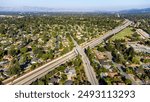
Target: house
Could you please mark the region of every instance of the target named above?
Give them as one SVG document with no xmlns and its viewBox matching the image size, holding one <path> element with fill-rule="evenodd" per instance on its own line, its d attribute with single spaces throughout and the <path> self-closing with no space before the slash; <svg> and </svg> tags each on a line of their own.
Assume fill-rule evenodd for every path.
<svg viewBox="0 0 150 102">
<path fill-rule="evenodd" d="M 14 57 L 10 55 L 6 55 L 2 58 L 5 60 L 11 61 L 13 58 Z"/>
<path fill-rule="evenodd" d="M 105 57 L 103 53 L 96 50 L 92 51 L 95 53 L 98 60 L 102 60 L 106 58 Z"/>
<path fill-rule="evenodd" d="M 73 68 L 69 69 L 71 68 L 66 68 L 64 72 L 68 75 L 76 75 L 76 70 Z"/>
<path fill-rule="evenodd" d="M 141 66 L 145 69 L 150 69 L 150 63 L 148 64 L 144 64 Z"/>
<path fill-rule="evenodd" d="M 67 80 L 65 83 L 65 85 L 73 85 L 73 81 L 71 80 Z"/>
<path fill-rule="evenodd" d="M 9 61 L 1 61 L 0 64 L 0 66 L 4 66 L 4 65 L 9 63 Z"/>
<path fill-rule="evenodd" d="M 105 69 L 110 69 L 111 67 L 111 65 L 103 65 L 103 67 L 107 68 Z"/>
<path fill-rule="evenodd" d="M 117 85 L 124 85 L 126 84 L 122 82 L 118 82 Z"/>
<path fill-rule="evenodd" d="M 117 75 L 119 74 L 116 72 L 109 72 L 108 75 L 109 76 L 112 78 Z"/>
<path fill-rule="evenodd" d="M 49 85 L 58 85 L 59 79 L 59 78 L 54 76 L 54 77 L 51 78 L 50 81 Z"/>
<path fill-rule="evenodd" d="M 139 75 L 145 74 L 144 70 L 138 67 L 135 67 L 134 70 L 137 74 L 141 74 Z"/>
<path fill-rule="evenodd" d="M 34 57 L 31 61 L 31 64 L 35 64 L 38 63 L 38 59 Z"/>
<path fill-rule="evenodd" d="M 65 71 L 64 71 L 67 76 L 68 80 L 72 80 L 72 78 L 76 76 L 76 70 L 73 68 L 66 68 Z"/>
<path fill-rule="evenodd" d="M 101 59 L 100 62 L 101 65 L 107 69 L 110 69 L 111 67 L 111 61 L 106 61 L 108 60 Z"/>
<path fill-rule="evenodd" d="M 150 80 L 148 79 L 145 80 L 146 85 L 150 85 Z"/>
<path fill-rule="evenodd" d="M 101 78 L 109 76 L 108 75 L 108 73 L 100 73 Z"/>
<path fill-rule="evenodd" d="M 32 50 L 32 46 L 28 45 L 27 47 L 29 52 L 30 51 Z"/>
</svg>

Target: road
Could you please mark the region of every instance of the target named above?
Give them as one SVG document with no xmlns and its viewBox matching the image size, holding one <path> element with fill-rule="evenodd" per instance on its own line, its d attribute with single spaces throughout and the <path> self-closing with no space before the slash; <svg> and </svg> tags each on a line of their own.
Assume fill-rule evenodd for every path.
<svg viewBox="0 0 150 102">
<path fill-rule="evenodd" d="M 139 44 L 134 43 L 136 44 L 130 44 L 132 43 L 128 44 L 128 45 L 133 47 L 135 51 L 140 52 L 146 53 L 150 54 L 150 47 Z"/>
<path fill-rule="evenodd" d="M 121 31 L 133 23 L 134 22 L 128 21 L 130 20 L 125 20 L 125 24 L 121 26 L 119 26 L 112 30 L 103 35 L 102 37 L 96 38 L 91 41 L 87 43 L 82 44 L 83 49 L 84 48 L 88 48 L 87 47 L 93 48 L 104 41 L 106 39 L 112 36 Z"/>
<path fill-rule="evenodd" d="M 113 61 L 112 61 L 112 56 L 110 52 L 106 52 L 106 53 L 108 57 L 110 61 L 111 59 L 112 62 L 116 67 L 119 71 L 119 73 L 125 77 L 126 79 L 130 79 L 131 80 L 133 85 L 138 85 L 138 83 L 134 80 L 127 74 L 123 71 L 121 67 L 125 67 L 124 68 L 126 67 L 120 64 L 118 64 Z"/>
<path fill-rule="evenodd" d="M 28 73 L 23 75 L 16 79 L 12 82 L 10 82 L 10 79 L 14 79 L 12 77 L 9 79 L 3 81 L 4 84 L 11 85 L 26 85 L 30 84 L 37 79 L 40 78 L 45 75 L 52 70 L 69 60 L 75 58 L 77 55 L 76 50 L 74 48 L 72 51 L 52 61 L 32 71 Z M 84 61 L 84 66 L 89 66 L 87 67 L 91 66 L 89 64 L 88 58 L 87 60 L 86 54 L 85 56 L 81 48 L 81 47 L 83 48 L 87 48 L 88 46 L 92 48 L 99 44 L 103 42 L 103 40 L 107 39 L 108 37 L 112 36 L 117 33 L 124 29 L 132 23 L 131 21 L 127 20 L 125 20 L 125 23 L 121 26 L 118 27 L 113 30 L 112 30 L 103 36 L 98 38 L 94 39 L 91 41 L 87 43 L 83 44 L 83 46 L 79 47 L 75 47 L 79 49 L 77 51 L 80 51 L 81 55 L 83 55 L 84 59 L 85 63 Z M 94 79 L 90 79 L 90 82 L 92 82 L 92 84 L 97 84 L 97 82 L 96 82 L 94 77 L 93 77 Z M 90 76 L 92 75 L 88 75 L 86 76 Z M 90 69 L 92 69 L 91 67 Z M 92 72 L 94 72 L 93 70 Z M 91 81 L 92 80 L 94 81 Z"/>
<path fill-rule="evenodd" d="M 135 80 L 132 76 L 127 74 L 128 73 L 122 72 L 124 71 L 120 68 L 123 67 L 125 68 L 126 67 L 118 64 L 116 64 L 119 71 L 120 71 L 120 75 L 121 74 L 126 77 L 126 78 L 131 80 L 133 85 L 144 85 L 144 81 L 143 83 L 139 78 L 138 81 L 135 81 Z M 134 75 L 133 74 L 133 76 L 134 76 Z"/>
<path fill-rule="evenodd" d="M 120 68 L 125 66 L 119 65 L 121 64 L 114 63 L 120 72 L 120 74 L 124 76 L 126 79 L 130 79 L 131 80 L 133 85 L 137 85 L 139 84 L 126 73 Z"/>
<path fill-rule="evenodd" d="M 82 59 L 85 73 L 88 80 L 92 85 L 99 85 L 98 80 L 97 80 L 95 72 L 93 68 L 90 64 L 90 62 L 86 54 L 85 53 L 83 48 L 77 44 L 77 43 L 72 37 L 71 35 L 72 40 L 74 43 L 74 44 L 76 47 L 77 52 L 82 56 Z"/>
<path fill-rule="evenodd" d="M 4 84 L 12 85 L 16 84 L 14 85 L 24 85 L 24 84 L 26 85 L 31 84 L 31 83 L 39 78 L 40 78 L 45 75 L 49 72 L 53 70 L 57 67 L 64 63 L 65 63 L 70 60 L 76 57 L 77 55 L 77 54 L 73 49 L 72 51 L 52 61 L 32 71 L 18 78 L 12 82 L 8 82 L 10 81 L 8 80 L 3 81 Z"/>
<path fill-rule="evenodd" d="M 150 38 L 150 35 L 141 29 L 137 29 L 136 32 L 140 35 L 141 35 L 143 39 L 147 39 Z"/>
</svg>

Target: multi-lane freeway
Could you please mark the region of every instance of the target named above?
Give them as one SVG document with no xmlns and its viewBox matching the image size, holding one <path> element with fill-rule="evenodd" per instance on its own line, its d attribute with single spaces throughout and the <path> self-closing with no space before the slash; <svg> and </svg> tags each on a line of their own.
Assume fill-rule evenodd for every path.
<svg viewBox="0 0 150 102">
<path fill-rule="evenodd" d="M 136 32 L 141 35 L 143 39 L 147 39 L 150 38 L 150 35 L 141 29 L 137 29 Z"/>
<path fill-rule="evenodd" d="M 10 80 L 8 79 L 2 82 L 5 84 L 10 85 L 26 85 L 30 84 L 37 79 L 40 78 L 45 75 L 52 70 L 59 66 L 67 61 L 76 57 L 78 53 L 75 53 L 78 51 L 82 56 L 84 61 L 83 62 L 84 65 L 90 73 L 89 74 L 91 75 L 87 75 L 87 77 L 92 76 L 91 78 L 88 78 L 90 83 L 94 84 L 98 84 L 97 81 L 96 79 L 95 81 L 95 76 L 93 72 L 94 69 L 92 68 L 91 67 L 89 63 L 90 63 L 87 57 L 81 48 L 81 47 L 84 48 L 90 47 L 92 48 L 104 41 L 106 39 L 110 37 L 124 29 L 128 26 L 132 24 L 132 22 L 128 20 L 125 20 L 125 23 L 122 25 L 118 27 L 113 30 L 109 31 L 108 33 L 101 37 L 94 39 L 93 40 L 89 42 L 84 44 L 80 47 L 79 46 L 75 48 L 70 52 L 50 62 L 30 72 L 21 76 L 18 78 L 10 82 Z M 87 71 L 86 73 L 88 73 Z M 12 79 L 11 77 L 10 79 Z"/>
<path fill-rule="evenodd" d="M 116 28 L 108 32 L 102 36 L 99 37 L 94 39 L 91 41 L 87 43 L 82 44 L 83 49 L 84 48 L 88 48 L 87 47 L 93 48 L 104 41 L 105 40 L 110 37 L 121 31 L 133 23 L 133 22 L 130 21 L 126 19 L 124 23 L 126 23 L 124 25 L 116 27 Z"/>
</svg>

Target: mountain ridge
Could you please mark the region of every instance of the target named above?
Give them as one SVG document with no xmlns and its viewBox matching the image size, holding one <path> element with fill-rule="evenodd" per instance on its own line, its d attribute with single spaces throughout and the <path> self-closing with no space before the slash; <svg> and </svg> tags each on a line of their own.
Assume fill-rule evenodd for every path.
<svg viewBox="0 0 150 102">
<path fill-rule="evenodd" d="M 59 9 L 54 8 L 42 7 L 31 7 L 25 6 L 23 7 L 0 7 L 0 12 L 100 12 L 115 13 L 127 14 L 130 13 L 128 14 L 133 13 L 150 13 L 150 8 L 136 9 L 123 10 L 115 11 L 108 11 L 96 9 L 81 9 L 83 10 L 79 9 L 69 9 L 57 8 Z"/>
</svg>

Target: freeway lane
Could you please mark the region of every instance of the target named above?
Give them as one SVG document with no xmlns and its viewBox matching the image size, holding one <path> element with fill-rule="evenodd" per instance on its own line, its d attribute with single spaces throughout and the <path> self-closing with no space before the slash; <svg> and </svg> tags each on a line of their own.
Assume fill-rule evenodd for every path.
<svg viewBox="0 0 150 102">
<path fill-rule="evenodd" d="M 49 72 L 50 71 L 54 69 L 58 66 L 73 58 L 75 58 L 77 55 L 76 51 L 74 48 L 72 51 L 52 61 L 32 71 L 26 74 L 21 76 L 13 81 L 14 82 L 6 81 L 4 79 L 3 83 L 9 85 L 19 85 L 30 84 L 37 79 L 43 76 Z M 93 47 L 99 44 L 104 40 L 109 37 L 124 29 L 132 23 L 131 21 L 127 20 L 126 21 L 124 25 L 123 23 L 123 25 L 116 28 L 117 29 L 112 30 L 105 35 L 101 37 L 95 39 L 88 43 L 83 45 L 82 48 L 87 48 L 88 46 L 92 48 Z M 93 84 L 97 84 L 96 79 L 95 81 L 95 76 L 93 76 L 94 74 L 92 70 L 94 69 L 90 67 L 89 61 L 87 57 L 83 52 L 85 52 L 80 48 L 82 47 L 77 47 L 80 52 L 83 56 L 84 62 L 84 66 L 88 66 L 90 68 L 86 69 L 90 72 L 88 76 L 87 74 L 87 78 L 89 76 L 92 78 L 90 82 Z"/>
</svg>

